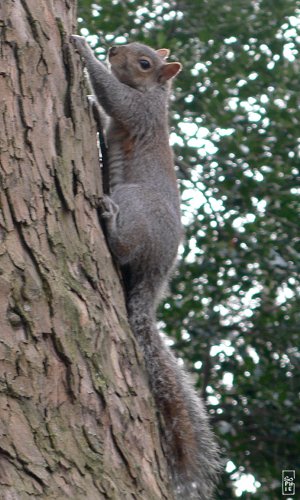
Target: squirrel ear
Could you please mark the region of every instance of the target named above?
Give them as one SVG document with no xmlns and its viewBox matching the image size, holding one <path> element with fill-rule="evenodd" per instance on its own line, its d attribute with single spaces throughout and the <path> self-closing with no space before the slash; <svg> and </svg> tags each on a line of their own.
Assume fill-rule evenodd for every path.
<svg viewBox="0 0 300 500">
<path fill-rule="evenodd" d="M 169 55 L 170 54 L 170 50 L 165 48 L 160 49 L 156 50 L 156 52 L 162 59 L 166 59 Z"/>
<path fill-rule="evenodd" d="M 164 82 L 174 77 L 181 71 L 182 67 L 181 63 L 177 62 L 172 62 L 174 63 L 167 63 L 163 65 L 160 71 L 160 78 L 159 78 L 161 82 Z"/>
</svg>

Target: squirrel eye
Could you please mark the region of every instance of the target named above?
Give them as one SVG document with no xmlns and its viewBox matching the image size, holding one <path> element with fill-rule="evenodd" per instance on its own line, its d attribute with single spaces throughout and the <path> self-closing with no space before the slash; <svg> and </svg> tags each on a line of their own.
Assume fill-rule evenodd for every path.
<svg viewBox="0 0 300 500">
<path fill-rule="evenodd" d="M 149 61 L 145 59 L 141 59 L 140 61 L 139 59 L 139 63 L 142 69 L 145 70 L 149 69 L 151 66 L 150 62 Z"/>
</svg>

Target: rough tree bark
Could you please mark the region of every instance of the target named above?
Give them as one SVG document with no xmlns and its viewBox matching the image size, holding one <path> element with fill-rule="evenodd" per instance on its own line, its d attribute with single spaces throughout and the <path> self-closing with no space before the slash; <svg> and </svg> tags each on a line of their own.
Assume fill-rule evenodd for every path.
<svg viewBox="0 0 300 500">
<path fill-rule="evenodd" d="M 2 0 L 0 5 L 1 55 L 0 78 L 0 392 L 0 499 L 64 498 L 81 499 L 171 499 L 155 414 L 142 360 L 128 325 L 122 289 L 102 232 L 97 211 L 97 203 L 102 193 L 95 124 L 87 99 L 80 60 L 68 42 L 68 35 L 75 31 L 75 3 L 70 0 L 37 1 L 33 0 Z"/>
</svg>

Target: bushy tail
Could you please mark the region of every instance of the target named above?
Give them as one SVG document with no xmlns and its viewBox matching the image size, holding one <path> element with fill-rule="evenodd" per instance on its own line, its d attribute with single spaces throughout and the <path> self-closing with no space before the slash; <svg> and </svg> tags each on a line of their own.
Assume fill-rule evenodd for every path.
<svg viewBox="0 0 300 500">
<path fill-rule="evenodd" d="M 149 304 L 153 303 L 153 298 L 143 289 L 133 291 L 128 298 L 128 308 L 130 324 L 144 353 L 145 360 L 151 386 L 157 406 L 164 420 L 164 437 L 165 452 L 170 468 L 171 479 L 174 485 L 176 499 L 189 499 L 208 500 L 212 498 L 220 468 L 219 453 L 213 434 L 210 429 L 206 412 L 203 402 L 197 395 L 188 376 L 179 365 L 172 353 L 162 340 L 156 327 L 155 315 L 154 311 L 149 310 Z"/>
</svg>

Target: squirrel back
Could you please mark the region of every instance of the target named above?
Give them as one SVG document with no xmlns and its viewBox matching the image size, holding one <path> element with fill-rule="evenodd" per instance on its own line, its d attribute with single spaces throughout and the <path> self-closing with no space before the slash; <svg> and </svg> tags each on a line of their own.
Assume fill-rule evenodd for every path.
<svg viewBox="0 0 300 500">
<path fill-rule="evenodd" d="M 121 267 L 126 285 L 126 294 L 129 322 L 143 352 L 151 388 L 163 423 L 162 427 L 164 451 L 169 465 L 176 498 L 181 499 L 185 497 L 206 500 L 212 498 L 219 468 L 218 449 L 208 423 L 208 419 L 203 403 L 196 393 L 189 379 L 161 338 L 156 326 L 156 308 L 175 263 L 182 232 L 178 191 L 172 153 L 169 143 L 168 114 L 168 104 L 171 80 L 181 69 L 180 62 L 167 63 L 166 59 L 169 53 L 167 49 L 154 50 L 144 45 L 136 43 L 111 48 L 109 52 L 110 71 L 96 59 L 83 37 L 73 36 L 73 41 L 85 61 L 93 89 L 98 101 L 110 118 L 107 134 L 111 194 L 102 199 L 102 216 L 105 220 L 110 248 Z"/>
</svg>

